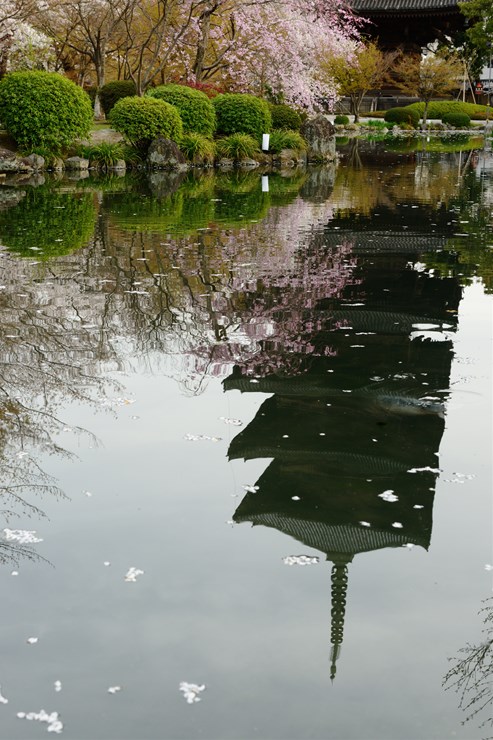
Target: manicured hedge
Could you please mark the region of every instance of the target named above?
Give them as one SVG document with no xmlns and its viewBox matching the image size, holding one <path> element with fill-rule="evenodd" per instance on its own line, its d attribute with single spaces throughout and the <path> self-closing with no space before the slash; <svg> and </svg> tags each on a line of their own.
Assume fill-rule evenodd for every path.
<svg viewBox="0 0 493 740">
<path fill-rule="evenodd" d="M 227 135 L 238 133 L 248 134 L 255 138 L 257 142 L 261 142 L 262 134 L 270 132 L 272 120 L 268 104 L 263 100 L 252 95 L 246 94 L 221 94 L 212 100 L 215 109 L 217 121 L 217 133 Z"/>
<path fill-rule="evenodd" d="M 302 119 L 300 115 L 296 110 L 285 104 L 279 104 L 275 105 L 271 105 L 270 109 L 272 121 L 272 129 L 282 129 L 299 131 L 302 124 Z"/>
<path fill-rule="evenodd" d="M 100 95 L 101 105 L 106 116 L 108 116 L 113 107 L 120 99 L 136 95 L 136 88 L 134 82 L 131 80 L 122 80 L 106 83 L 100 90 Z"/>
<path fill-rule="evenodd" d="M 177 109 L 172 105 L 162 100 L 150 97 L 126 97 L 118 101 L 110 112 L 109 120 L 113 128 L 124 135 L 128 142 L 141 151 L 146 151 L 151 141 L 160 136 L 179 143 L 183 132 L 182 122 Z"/>
<path fill-rule="evenodd" d="M 420 116 L 418 112 L 410 107 L 403 108 L 395 107 L 397 108 L 392 108 L 386 111 L 384 118 L 386 122 L 398 124 L 408 124 L 415 128 L 419 125 Z"/>
<path fill-rule="evenodd" d="M 442 100 L 444 101 L 432 101 L 429 103 L 427 117 L 429 119 L 442 119 L 443 115 L 452 112 L 458 112 L 466 114 L 472 119 L 486 120 L 487 106 L 459 101 Z M 406 110 L 412 109 L 418 112 L 421 118 L 424 110 L 424 103 L 414 103 L 406 107 Z"/>
<path fill-rule="evenodd" d="M 216 125 L 216 119 L 214 107 L 207 95 L 199 90 L 185 86 L 174 84 L 169 84 L 154 88 L 148 93 L 151 97 L 163 100 L 175 106 L 179 111 L 183 124 L 183 130 L 186 132 L 194 132 L 202 134 L 205 136 L 212 137 L 215 131 Z"/>
<path fill-rule="evenodd" d="M 70 146 L 75 139 L 88 135 L 93 119 L 90 97 L 82 89 L 60 74 L 41 71 L 11 72 L 0 81 L 0 119 L 20 148 L 26 151 L 40 148 L 56 153 Z"/>
<path fill-rule="evenodd" d="M 452 111 L 447 113 L 442 116 L 442 122 L 446 124 L 450 125 L 456 128 L 468 128 L 470 125 L 471 119 L 466 113 Z"/>
<path fill-rule="evenodd" d="M 334 119 L 334 124 L 337 125 L 347 125 L 349 122 L 349 117 L 345 115 L 336 115 Z"/>
</svg>

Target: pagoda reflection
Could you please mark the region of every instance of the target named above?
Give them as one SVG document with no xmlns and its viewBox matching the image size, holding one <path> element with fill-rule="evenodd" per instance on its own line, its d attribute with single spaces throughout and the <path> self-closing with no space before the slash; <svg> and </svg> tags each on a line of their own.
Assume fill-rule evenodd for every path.
<svg viewBox="0 0 493 740">
<path fill-rule="evenodd" d="M 309 342 L 316 351 L 300 356 L 298 362 L 286 356 L 285 368 L 297 368 L 297 372 L 272 373 L 272 365 L 250 362 L 237 366 L 223 384 L 224 390 L 273 394 L 263 402 L 251 423 L 230 442 L 229 459 L 264 458 L 270 462 L 253 489 L 246 494 L 233 516 L 236 523 L 247 522 L 276 529 L 306 546 L 321 551 L 332 564 L 331 648 L 331 678 L 335 678 L 337 661 L 343 640 L 348 581 L 348 567 L 356 555 L 386 548 L 419 546 L 428 550 L 431 541 L 435 484 L 438 471 L 438 451 L 444 429 L 454 329 L 461 291 L 455 279 L 440 279 L 417 269 L 418 255 L 402 248 L 395 253 L 360 254 L 358 261 L 358 283 L 348 286 L 341 299 L 322 300 L 306 309 L 314 330 Z M 268 358 L 268 342 L 263 342 L 260 358 Z"/>
</svg>

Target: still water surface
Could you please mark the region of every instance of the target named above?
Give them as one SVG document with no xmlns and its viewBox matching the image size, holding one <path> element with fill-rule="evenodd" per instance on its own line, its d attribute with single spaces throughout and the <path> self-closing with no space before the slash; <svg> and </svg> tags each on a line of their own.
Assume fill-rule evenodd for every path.
<svg viewBox="0 0 493 740">
<path fill-rule="evenodd" d="M 51 729 L 75 740 L 276 739 L 406 740 L 476 739 L 491 736 L 491 705 L 462 723 L 491 698 L 491 649 L 480 666 L 473 648 L 492 640 L 491 374 L 493 158 L 485 151 L 395 151 L 388 144 L 342 143 L 339 166 L 263 178 L 256 172 L 50 182 L 38 185 L 6 183 L 0 190 L 1 439 L 0 462 L 2 474 L 0 736 L 6 740 L 41 738 Z M 60 717 L 24 717 L 43 709 Z M 179 683 L 197 684 L 187 698 Z"/>
</svg>

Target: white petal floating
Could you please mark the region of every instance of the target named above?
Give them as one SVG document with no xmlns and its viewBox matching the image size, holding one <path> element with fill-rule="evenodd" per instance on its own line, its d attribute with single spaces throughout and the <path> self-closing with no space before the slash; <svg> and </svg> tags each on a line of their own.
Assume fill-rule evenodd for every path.
<svg viewBox="0 0 493 740">
<path fill-rule="evenodd" d="M 204 684 L 199 685 L 182 681 L 179 685 L 179 688 L 188 704 L 192 704 L 201 701 L 199 694 L 203 692 L 206 688 Z"/>
<path fill-rule="evenodd" d="M 313 556 L 301 555 L 299 556 L 288 556 L 283 559 L 283 563 L 288 566 L 297 565 L 305 566 L 319 563 L 319 556 Z"/>
</svg>

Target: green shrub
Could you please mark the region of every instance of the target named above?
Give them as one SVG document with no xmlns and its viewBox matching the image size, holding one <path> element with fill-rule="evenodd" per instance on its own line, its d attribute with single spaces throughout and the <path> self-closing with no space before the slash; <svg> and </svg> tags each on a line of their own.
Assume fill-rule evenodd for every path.
<svg viewBox="0 0 493 740">
<path fill-rule="evenodd" d="M 215 131 L 216 125 L 215 111 L 211 101 L 204 92 L 190 87 L 174 84 L 160 86 L 155 88 L 149 92 L 149 96 L 163 100 L 175 106 L 178 110 L 182 119 L 184 132 L 195 132 L 207 136 L 212 137 Z"/>
<path fill-rule="evenodd" d="M 442 119 L 443 115 L 452 112 L 458 112 L 466 114 L 472 119 L 486 120 L 488 108 L 486 106 L 454 100 L 443 100 L 441 101 L 430 101 L 428 108 L 427 117 L 434 119 Z M 414 103 L 406 107 L 406 110 L 412 109 L 418 112 L 422 118 L 424 107 L 424 103 Z"/>
<path fill-rule="evenodd" d="M 344 115 L 336 115 L 334 119 L 334 124 L 337 125 L 346 125 L 350 122 L 348 116 Z"/>
<path fill-rule="evenodd" d="M 217 156 L 238 160 L 245 158 L 254 158 L 259 151 L 257 141 L 250 135 L 242 133 L 235 133 L 225 138 L 217 140 L 216 145 Z"/>
<path fill-rule="evenodd" d="M 260 143 L 263 133 L 269 133 L 271 126 L 271 116 L 268 104 L 264 100 L 248 94 L 220 94 L 212 100 L 215 109 L 217 121 L 217 133 L 225 135 L 240 133 L 248 134 L 254 138 Z"/>
<path fill-rule="evenodd" d="M 270 135 L 270 139 L 269 148 L 272 153 L 279 153 L 282 149 L 306 150 L 307 146 L 305 141 L 298 131 L 282 130 L 274 130 Z"/>
<path fill-rule="evenodd" d="M 296 110 L 285 104 L 274 104 L 270 106 L 272 122 L 272 129 L 282 129 L 298 131 L 300 130 L 302 123 L 302 119 L 300 115 Z"/>
<path fill-rule="evenodd" d="M 93 119 L 91 102 L 88 95 L 79 87 L 69 80 L 59 74 L 40 71 L 27 71 L 10 73 L 0 81 L 0 118 L 10 134 L 21 149 L 31 151 L 38 146 L 57 153 L 66 148 L 76 139 L 86 136 L 90 129 Z"/>
<path fill-rule="evenodd" d="M 376 120 L 368 120 L 364 125 L 372 129 L 378 130 L 382 130 L 387 128 L 386 122 L 382 120 L 374 119 Z"/>
<path fill-rule="evenodd" d="M 184 133 L 180 142 L 180 148 L 190 162 L 213 162 L 215 153 L 215 146 L 213 141 L 199 133 L 194 132 Z"/>
<path fill-rule="evenodd" d="M 395 107 L 397 108 L 392 108 L 386 111 L 384 118 L 386 122 L 390 123 L 401 124 L 405 123 L 410 125 L 414 128 L 417 128 L 420 118 L 419 113 L 415 110 L 411 110 L 410 107 L 404 108 Z"/>
<path fill-rule="evenodd" d="M 78 151 L 79 155 L 89 160 L 91 163 L 103 168 L 107 168 L 115 165 L 118 160 L 124 159 L 124 148 L 122 144 L 118 143 L 102 142 L 96 145 L 81 146 Z"/>
<path fill-rule="evenodd" d="M 106 117 L 107 117 L 114 106 L 120 99 L 136 95 L 136 88 L 134 82 L 130 80 L 122 80 L 110 82 L 102 86 L 99 93 L 101 104 Z"/>
<path fill-rule="evenodd" d="M 147 151 L 152 140 L 158 137 L 164 137 L 179 143 L 182 136 L 182 122 L 177 109 L 165 101 L 150 97 L 127 97 L 119 100 L 110 112 L 109 120 L 113 128 L 120 133 L 136 148 L 142 152 Z"/>
<path fill-rule="evenodd" d="M 456 112 L 452 111 L 448 113 L 445 113 L 442 117 L 442 122 L 448 125 L 450 125 L 456 128 L 469 128 L 471 120 L 467 114 L 460 112 Z"/>
</svg>

